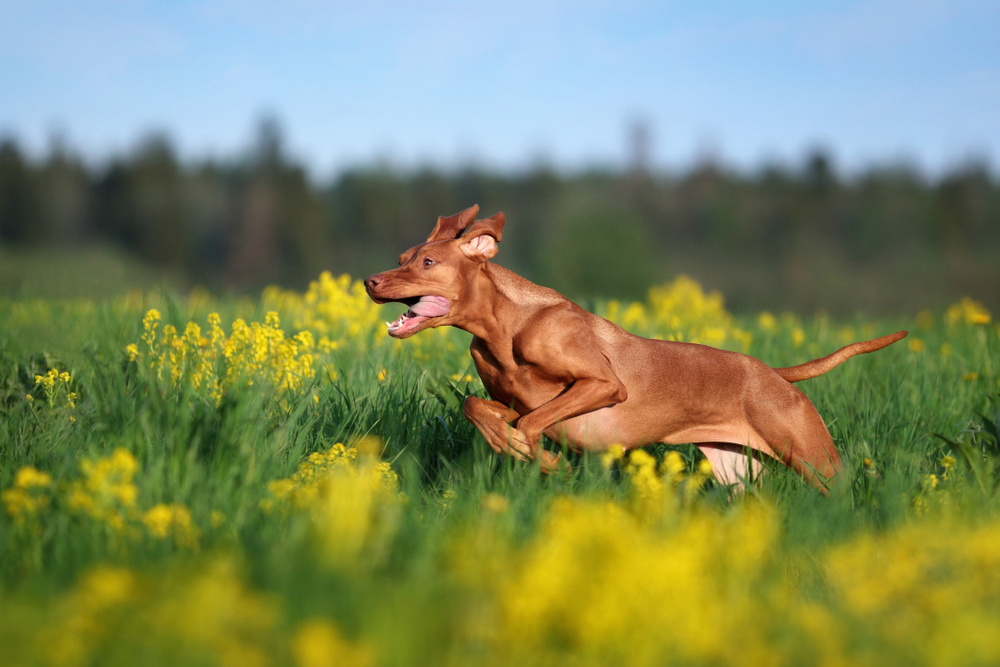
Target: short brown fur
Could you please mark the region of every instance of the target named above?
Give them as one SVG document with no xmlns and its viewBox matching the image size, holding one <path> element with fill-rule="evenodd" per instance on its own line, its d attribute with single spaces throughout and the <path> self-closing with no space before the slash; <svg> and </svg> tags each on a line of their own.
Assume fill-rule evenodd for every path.
<svg viewBox="0 0 1000 667">
<path fill-rule="evenodd" d="M 469 397 L 463 411 L 494 450 L 524 461 L 538 458 L 543 471 L 558 468 L 559 457 L 540 447 L 543 434 L 574 449 L 600 451 L 615 443 L 629 449 L 655 443 L 677 444 L 694 443 L 714 462 L 716 476 L 723 482 L 741 482 L 745 469 L 733 461 L 748 447 L 789 466 L 821 489 L 841 471 L 840 457 L 818 412 L 808 398 L 790 383 L 818 376 L 854 355 L 875 351 L 906 336 L 905 331 L 848 346 L 828 356 L 789 368 L 772 369 L 751 356 L 695 344 L 654 340 L 632 335 L 611 322 L 586 311 L 555 292 L 488 261 L 495 256 L 505 221 L 502 213 L 476 221 L 477 205 L 456 215 L 440 218 L 428 241 L 401 254 L 399 268 L 367 277 L 364 285 L 375 302 L 412 301 L 430 295 L 446 298 L 451 306 L 446 314 L 421 320 L 398 335 L 402 339 L 424 328 L 451 325 L 473 334 L 470 352 L 491 400 Z M 738 474 L 719 469 L 720 460 L 734 467 Z"/>
</svg>

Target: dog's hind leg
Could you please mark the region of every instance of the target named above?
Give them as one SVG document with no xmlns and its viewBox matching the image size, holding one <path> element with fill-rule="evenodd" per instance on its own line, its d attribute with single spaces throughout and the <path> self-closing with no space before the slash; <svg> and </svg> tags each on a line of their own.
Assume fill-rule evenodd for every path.
<svg viewBox="0 0 1000 667">
<path fill-rule="evenodd" d="M 770 401 L 746 405 L 747 416 L 753 427 L 776 456 L 812 484 L 825 490 L 842 469 L 840 458 L 829 432 L 815 407 L 804 394 L 786 383 L 780 397 L 773 394 Z"/>
<path fill-rule="evenodd" d="M 713 474 L 718 482 L 723 485 L 735 485 L 741 489 L 759 478 L 763 471 L 763 465 L 757 457 L 761 455 L 746 447 L 725 443 L 697 443 L 697 447 L 704 454 L 711 465 Z"/>
</svg>

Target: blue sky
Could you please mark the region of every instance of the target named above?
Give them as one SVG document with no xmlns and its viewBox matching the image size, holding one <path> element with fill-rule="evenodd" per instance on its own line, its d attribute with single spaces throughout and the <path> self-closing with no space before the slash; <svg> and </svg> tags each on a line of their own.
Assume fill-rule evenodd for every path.
<svg viewBox="0 0 1000 667">
<path fill-rule="evenodd" d="M 871 165 L 908 159 L 932 175 L 975 156 L 1000 164 L 1000 2 L 896 0 L 760 3 L 516 0 L 501 3 L 265 1 L 261 0 L 34 2 L 0 0 L 0 133 L 12 134 L 35 155 L 43 154 L 54 131 L 64 134 L 70 146 L 93 162 L 130 149 L 149 131 L 166 131 L 186 159 L 233 156 L 248 148 L 261 115 L 272 114 L 282 122 L 289 150 L 320 178 L 348 165 L 383 159 L 405 168 L 427 163 L 448 168 L 471 163 L 502 169 L 521 169 L 543 161 L 566 170 L 624 164 L 627 126 L 640 117 L 652 128 L 652 163 L 663 169 L 683 169 L 707 153 L 746 169 L 770 160 L 796 165 L 810 146 L 826 146 L 845 172 Z"/>
</svg>

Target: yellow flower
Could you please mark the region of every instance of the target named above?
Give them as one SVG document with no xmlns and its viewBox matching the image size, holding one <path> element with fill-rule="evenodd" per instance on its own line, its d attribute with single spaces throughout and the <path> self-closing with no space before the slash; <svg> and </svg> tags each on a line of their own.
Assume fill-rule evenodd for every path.
<svg viewBox="0 0 1000 667">
<path fill-rule="evenodd" d="M 601 459 L 602 466 L 606 469 L 610 469 L 616 462 L 621 460 L 624 456 L 624 448 L 619 444 L 613 444 L 602 454 Z"/>
<path fill-rule="evenodd" d="M 472 556 L 478 566 L 492 573 L 484 585 L 499 598 L 494 622 L 482 638 L 497 653 L 496 664 L 595 665 L 731 664 L 772 664 L 776 655 L 774 622 L 785 611 L 797 615 L 781 584 L 771 587 L 767 573 L 774 562 L 778 523 L 764 507 L 747 507 L 729 517 L 707 513 L 653 528 L 615 503 L 561 497 L 554 503 L 537 535 L 514 554 L 493 542 L 484 542 L 479 533 L 464 546 L 468 552 L 483 544 Z M 633 619 L 643 616 L 648 624 L 636 625 Z M 736 641 L 719 642 L 720 632 Z"/>
<path fill-rule="evenodd" d="M 156 345 L 156 340 L 157 336 L 156 332 L 161 316 L 159 311 L 155 309 L 149 309 L 143 319 L 143 328 L 144 332 L 141 338 L 149 350 L 153 351 Z"/>
<path fill-rule="evenodd" d="M 990 324 L 991 318 L 989 311 L 979 302 L 974 300 L 969 297 L 965 297 L 958 303 L 954 304 L 948 308 L 945 314 L 945 319 L 949 326 L 962 322 L 966 324 L 981 325 Z"/>
<path fill-rule="evenodd" d="M 158 504 L 145 513 L 142 520 L 154 537 L 163 538 L 168 537 L 173 517 L 173 512 L 169 506 L 162 504 Z"/>
<path fill-rule="evenodd" d="M 926 346 L 924 341 L 922 339 L 911 337 L 908 342 L 908 346 L 911 351 L 915 353 L 920 353 L 924 351 Z"/>
<path fill-rule="evenodd" d="M 45 487 L 50 486 L 52 481 L 51 476 L 47 473 L 39 471 L 32 466 L 25 466 L 20 469 L 15 478 L 15 486 L 20 488 Z"/>
<path fill-rule="evenodd" d="M 758 316 L 758 326 L 768 332 L 774 332 L 778 326 L 778 322 L 774 315 L 767 311 L 763 311 Z"/>
<path fill-rule="evenodd" d="M 805 335 L 803 330 L 799 327 L 795 327 L 791 332 L 791 339 L 794 346 L 797 347 L 801 346 L 805 339 Z"/>
<path fill-rule="evenodd" d="M 193 549 L 197 549 L 200 531 L 193 525 L 189 511 L 185 506 L 176 504 L 167 505 L 162 503 L 156 505 L 143 514 L 142 521 L 152 536 L 159 539 L 172 538 L 177 545 Z"/>
<path fill-rule="evenodd" d="M 274 310 L 266 314 L 264 323 L 254 322 L 248 324 L 242 319 L 236 319 L 227 338 L 218 313 L 209 313 L 207 333 L 203 335 L 201 327 L 194 321 L 188 322 L 180 335 L 172 325 L 164 325 L 162 340 L 157 340 L 155 330 L 158 314 L 151 310 L 144 319 L 145 333 L 142 338 L 150 349 L 144 364 L 160 378 L 166 375 L 174 386 L 185 384 L 206 394 L 218 404 L 226 391 L 241 386 L 251 386 L 260 381 L 266 381 L 280 398 L 288 391 L 302 391 L 314 376 L 314 339 L 312 332 L 302 331 L 289 338 L 280 327 L 280 318 Z M 139 351 L 135 344 L 126 349 L 131 353 Z"/>
<path fill-rule="evenodd" d="M 385 381 L 387 376 L 387 372 L 385 368 L 382 368 L 377 375 L 377 377 L 380 382 L 384 382 Z"/>
<path fill-rule="evenodd" d="M 43 491 L 51 486 L 52 480 L 48 473 L 42 472 L 31 466 L 24 466 L 16 474 L 13 487 L 0 493 L 0 499 L 4 504 L 8 515 L 18 523 L 22 523 L 30 517 L 49 505 L 49 496 Z"/>
<path fill-rule="evenodd" d="M 306 511 L 311 515 L 314 536 L 322 547 L 323 554 L 332 565 L 357 566 L 363 562 L 357 559 L 361 551 L 388 538 L 395 529 L 395 509 L 406 500 L 398 490 L 398 477 L 387 462 L 380 462 L 371 454 L 359 455 L 358 449 L 337 443 L 329 451 L 312 453 L 290 478 L 273 481 L 267 486 L 271 495 L 260 503 L 264 511 Z"/>
<path fill-rule="evenodd" d="M 384 449 L 385 445 L 384 441 L 379 437 L 375 435 L 365 435 L 352 441 L 352 446 L 357 452 L 359 456 L 365 457 L 378 458 Z"/>
<path fill-rule="evenodd" d="M 375 652 L 367 645 L 351 643 L 344 639 L 339 630 L 332 622 L 324 619 L 310 619 L 299 627 L 292 639 L 291 646 L 292 655 L 297 667 L 366 667 L 375 663 Z"/>
<path fill-rule="evenodd" d="M 635 500 L 643 507 L 650 507 L 656 504 L 663 496 L 664 486 L 662 479 L 656 474 L 656 463 L 654 458 L 643 449 L 637 449 L 629 452 L 625 470 L 631 483 Z"/>
<path fill-rule="evenodd" d="M 507 498 L 498 494 L 492 493 L 488 493 L 483 496 L 481 503 L 484 509 L 495 514 L 500 514 L 506 511 L 509 506 L 509 502 Z"/>
<path fill-rule="evenodd" d="M 134 515 L 138 488 L 133 482 L 133 478 L 138 469 L 138 463 L 134 456 L 125 449 L 118 448 L 110 456 L 97 459 L 85 459 L 79 464 L 84 478 L 70 484 L 67 490 L 67 503 L 70 509 L 85 514 L 98 521 L 105 523 L 116 531 L 125 530 L 129 519 Z"/>
<path fill-rule="evenodd" d="M 666 456 L 661 467 L 664 474 L 671 476 L 675 476 L 681 473 L 686 467 L 682 457 L 677 451 L 670 451 Z"/>
<path fill-rule="evenodd" d="M 680 340 L 719 346 L 730 340 L 737 342 L 743 349 L 747 349 L 752 341 L 752 333 L 733 327 L 733 317 L 724 309 L 724 299 L 719 292 L 705 293 L 701 285 L 689 277 L 683 275 L 677 277 L 673 282 L 650 288 L 645 303 L 634 302 L 625 306 L 617 301 L 609 301 L 602 314 L 608 319 L 628 330 L 657 339 Z M 764 326 L 773 320 L 773 316 L 767 317 L 762 314 Z"/>
<path fill-rule="evenodd" d="M 450 488 L 444 490 L 438 500 L 438 506 L 441 511 L 449 511 L 453 505 L 455 499 L 458 495 L 457 492 Z"/>
</svg>

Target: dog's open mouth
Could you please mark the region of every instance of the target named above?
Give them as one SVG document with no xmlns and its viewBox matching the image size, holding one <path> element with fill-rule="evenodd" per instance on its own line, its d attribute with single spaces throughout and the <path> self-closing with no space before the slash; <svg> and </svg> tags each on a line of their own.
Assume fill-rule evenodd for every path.
<svg viewBox="0 0 1000 667">
<path fill-rule="evenodd" d="M 401 338 L 413 333 L 421 327 L 421 323 L 431 318 L 447 315 L 450 310 L 450 301 L 445 297 L 433 295 L 398 300 L 408 305 L 409 309 L 392 322 L 386 322 L 388 332 L 390 336 Z"/>
</svg>

